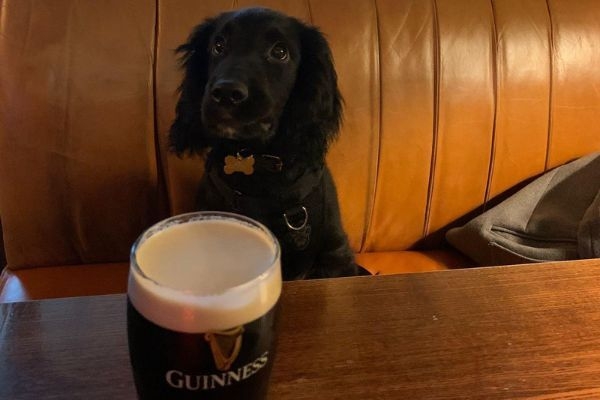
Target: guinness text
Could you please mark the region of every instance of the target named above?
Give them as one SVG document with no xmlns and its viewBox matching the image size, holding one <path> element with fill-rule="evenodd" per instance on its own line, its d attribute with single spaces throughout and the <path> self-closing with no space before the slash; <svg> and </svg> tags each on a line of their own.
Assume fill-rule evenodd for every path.
<svg viewBox="0 0 600 400">
<path fill-rule="evenodd" d="M 173 388 L 187 390 L 191 391 L 206 390 L 229 386 L 247 379 L 258 372 L 268 364 L 268 352 L 266 352 L 252 362 L 236 369 L 217 374 L 203 375 L 190 375 L 177 370 L 170 370 L 166 373 L 165 378 L 168 384 Z"/>
</svg>

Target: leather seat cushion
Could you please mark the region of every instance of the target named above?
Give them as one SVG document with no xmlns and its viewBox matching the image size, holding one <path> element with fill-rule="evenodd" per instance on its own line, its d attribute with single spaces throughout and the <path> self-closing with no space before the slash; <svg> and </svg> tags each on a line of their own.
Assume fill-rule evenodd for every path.
<svg viewBox="0 0 600 400">
<path fill-rule="evenodd" d="M 455 251 L 447 250 L 436 250 L 434 251 L 402 251 L 380 252 L 362 253 L 356 255 L 356 261 L 374 275 L 380 275 L 407 273 L 424 272 L 449 269 L 453 268 L 472 267 L 477 265 L 473 261 Z"/>
<path fill-rule="evenodd" d="M 99 264 L 45 267 L 15 270 L 5 269 L 0 276 L 0 302 L 12 302 L 54 298 L 125 293 L 127 289 L 127 282 L 129 263 L 113 263 L 111 264 Z M 448 251 L 429 251 L 425 252 L 409 251 L 396 251 L 394 252 L 378 252 L 357 254 L 357 262 L 374 274 L 392 274 L 433 271 L 459 267 L 475 266 L 473 262 L 456 252 Z"/>
<path fill-rule="evenodd" d="M 5 269 L 0 276 L 0 302 L 12 302 L 54 298 L 121 293 L 126 293 L 129 263 L 115 263 L 111 264 L 100 264 L 44 267 L 15 270 Z"/>
</svg>

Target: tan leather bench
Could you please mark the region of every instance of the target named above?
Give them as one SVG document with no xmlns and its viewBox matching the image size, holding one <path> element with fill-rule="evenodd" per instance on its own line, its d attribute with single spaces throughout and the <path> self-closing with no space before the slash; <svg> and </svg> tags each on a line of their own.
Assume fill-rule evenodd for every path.
<svg viewBox="0 0 600 400">
<path fill-rule="evenodd" d="M 415 2 L 407 0 L 348 1 L 271 0 L 262 3 L 319 25 L 330 40 L 346 105 L 342 135 L 327 158 L 336 179 L 345 226 L 360 263 L 375 273 L 415 272 L 473 265 L 443 242 L 443 232 L 481 211 L 501 194 L 528 179 L 576 157 L 600 149 L 600 3 L 592 0 L 444 0 Z M 120 292 L 125 291 L 129 245 L 144 228 L 166 216 L 191 210 L 202 165 L 201 160 L 181 160 L 166 152 L 166 133 L 172 120 L 180 76 L 173 49 L 186 38 L 192 26 L 207 17 L 230 8 L 231 1 L 146 1 L 80 2 L 73 0 L 58 0 L 51 4 L 5 0 L 0 11 L 0 210 L 7 266 L 0 281 L 0 301 Z M 240 8 L 251 2 L 237 1 Z"/>
</svg>

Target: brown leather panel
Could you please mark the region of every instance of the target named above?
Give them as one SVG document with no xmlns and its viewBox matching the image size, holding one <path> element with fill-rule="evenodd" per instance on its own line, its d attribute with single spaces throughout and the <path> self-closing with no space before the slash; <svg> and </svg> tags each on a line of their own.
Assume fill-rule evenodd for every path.
<svg viewBox="0 0 600 400">
<path fill-rule="evenodd" d="M 494 117 L 494 69 L 492 65 L 494 45 L 493 13 L 490 2 L 485 0 L 438 0 L 436 4 L 439 27 L 439 58 L 437 64 L 437 74 L 439 87 L 437 99 L 438 115 L 437 137 L 435 143 L 435 156 L 427 233 L 434 232 L 466 213 L 480 206 L 484 202 L 488 180 Z"/>
<path fill-rule="evenodd" d="M 345 102 L 344 122 L 339 139 L 332 147 L 327 159 L 336 183 L 344 227 L 348 234 L 351 247 L 356 251 L 362 247 L 367 223 L 372 207 L 379 142 L 380 85 L 379 68 L 379 55 L 377 17 L 374 2 L 363 0 L 352 2 L 351 6 L 343 2 L 327 1 L 329 2 L 315 1 L 310 2 L 313 23 L 322 29 L 329 41 L 333 54 L 338 75 L 340 89 Z"/>
<path fill-rule="evenodd" d="M 70 0 L 43 2 L 7 0 L 2 2 L 0 30 L 0 165 L 0 207 L 8 265 L 12 268 L 32 266 L 103 262 L 127 259 L 129 247 L 135 238 L 155 217 L 159 208 L 157 201 L 157 172 L 153 126 L 152 73 L 152 58 L 154 34 L 154 3 L 141 0 L 116 0 L 99 2 Z"/>
<path fill-rule="evenodd" d="M 233 2 L 235 8 L 240 8 L 258 6 L 266 7 L 283 12 L 288 15 L 293 16 L 302 20 L 310 22 L 311 18 L 310 11 L 310 2 L 306 0 L 262 0 L 258 1 L 252 0 L 237 0 Z"/>
<path fill-rule="evenodd" d="M 102 264 L 35 268 L 16 270 L 4 270 L 0 276 L 0 302 L 12 302 L 54 298 L 123 293 L 127 292 L 127 280 L 129 268 L 129 263 L 120 263 L 116 264 Z"/>
<path fill-rule="evenodd" d="M 595 0 L 548 0 L 552 23 L 553 54 L 552 61 L 552 76 L 551 125 L 548 167 L 552 168 L 584 154 L 600 149 L 600 45 L 600 3 Z"/>
<path fill-rule="evenodd" d="M 408 248 L 422 237 L 426 210 L 434 125 L 434 38 L 435 20 L 432 2 L 403 1 L 378 2 L 380 42 L 382 95 L 381 105 L 382 113 L 379 161 L 374 209 L 366 244 L 366 252 L 403 249 Z"/>
<path fill-rule="evenodd" d="M 282 0 L 261 2 L 235 2 L 235 8 L 250 5 L 267 5 L 318 25 L 327 36 L 333 52 L 339 77 L 339 83 L 346 106 L 346 118 L 340 139 L 333 147 L 328 159 L 340 195 L 343 220 L 353 248 L 358 251 L 362 243 L 370 200 L 373 190 L 377 146 L 379 99 L 377 29 L 374 5 L 367 1 L 354 2 L 352 7 L 341 7 L 335 2 L 308 2 L 303 0 L 287 1 Z M 173 117 L 177 98 L 175 93 L 181 79 L 181 71 L 178 70 L 173 50 L 186 39 L 193 26 L 206 18 L 231 8 L 232 1 L 188 1 L 175 3 L 160 1 L 157 82 L 158 128 L 161 135 L 163 160 L 172 213 L 180 213 L 193 209 L 197 186 L 203 171 L 202 161 L 198 158 L 181 160 L 166 152 L 166 136 Z"/>
<path fill-rule="evenodd" d="M 356 261 L 362 266 L 375 275 L 383 275 L 405 273 L 425 272 L 453 268 L 470 267 L 475 266 L 474 262 L 457 252 L 438 250 L 434 251 L 419 252 L 411 251 L 377 252 L 356 254 Z"/>
<path fill-rule="evenodd" d="M 492 198 L 526 179 L 543 172 L 545 167 L 548 136 L 550 89 L 550 21 L 545 0 L 495 0 L 494 7 L 498 51 L 496 57 L 497 85 L 497 99 L 495 137 L 492 174 L 488 198 Z"/>
</svg>

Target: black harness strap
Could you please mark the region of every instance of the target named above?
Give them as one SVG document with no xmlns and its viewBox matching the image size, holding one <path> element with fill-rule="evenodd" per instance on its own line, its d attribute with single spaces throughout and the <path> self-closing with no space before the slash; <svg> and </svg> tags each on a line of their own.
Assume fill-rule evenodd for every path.
<svg viewBox="0 0 600 400">
<path fill-rule="evenodd" d="M 285 185 L 279 196 L 266 197 L 251 196 L 233 188 L 222 177 L 222 168 L 220 164 L 213 161 L 207 163 L 207 173 L 209 181 L 221 195 L 230 209 L 258 220 L 264 219 L 279 221 L 272 229 L 279 232 L 283 240 L 297 250 L 304 250 L 310 245 L 312 228 L 310 221 L 314 222 L 320 213 L 315 211 L 320 207 L 322 200 L 316 190 L 321 184 L 323 176 L 323 167 L 315 172 L 306 172 L 289 185 Z M 257 159 L 264 159 L 265 155 L 259 155 Z M 292 199 L 285 196 L 292 193 Z M 276 168 L 277 173 L 282 169 Z"/>
<path fill-rule="evenodd" d="M 298 193 L 297 198 L 293 199 L 293 204 L 283 204 L 291 202 L 282 198 L 271 198 L 259 197 L 247 195 L 229 186 L 221 176 L 219 169 L 209 164 L 208 172 L 208 176 L 211 182 L 217 189 L 233 210 L 238 211 L 250 210 L 263 208 L 265 204 L 271 203 L 280 211 L 282 216 L 286 211 L 291 210 L 297 207 L 302 207 L 302 203 L 314 190 L 321 182 L 323 175 L 323 169 L 320 169 L 316 175 L 305 173 L 292 184 L 286 187 L 286 192 L 293 193 Z"/>
</svg>

